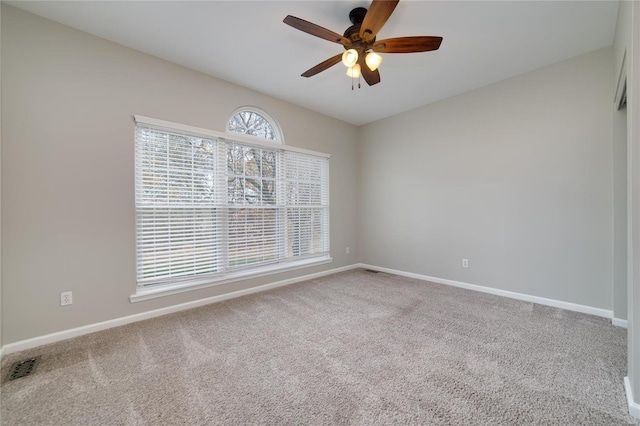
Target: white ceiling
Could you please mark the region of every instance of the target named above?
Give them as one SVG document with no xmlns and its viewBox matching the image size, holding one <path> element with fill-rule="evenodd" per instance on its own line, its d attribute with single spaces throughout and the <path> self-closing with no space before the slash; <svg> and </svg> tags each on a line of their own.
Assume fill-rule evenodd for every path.
<svg viewBox="0 0 640 426">
<path fill-rule="evenodd" d="M 416 35 L 431 35 L 444 37 L 440 50 L 434 52 L 405 54 L 386 54 L 380 68 L 381 83 L 370 88 L 362 80 L 362 88 L 351 91 L 351 79 L 346 76 L 344 66 L 339 64 L 311 78 L 299 77 L 303 71 L 344 50 L 341 46 L 306 34 L 284 24 L 282 20 L 290 14 L 340 33 L 349 26 L 348 13 L 354 7 L 368 7 L 370 1 L 82 1 L 6 2 L 14 6 L 118 43 L 357 125 L 393 115 L 612 44 L 615 30 L 618 1 L 426 1 L 402 0 L 379 34 L 378 39 Z"/>
</svg>

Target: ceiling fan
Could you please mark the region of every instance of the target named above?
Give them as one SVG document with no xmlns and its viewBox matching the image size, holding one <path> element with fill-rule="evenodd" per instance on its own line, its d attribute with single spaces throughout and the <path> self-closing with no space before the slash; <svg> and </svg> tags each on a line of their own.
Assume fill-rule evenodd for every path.
<svg viewBox="0 0 640 426">
<path fill-rule="evenodd" d="M 304 77 L 311 77 L 325 70 L 342 61 L 347 68 L 347 76 L 357 78 L 361 75 L 369 86 L 380 83 L 380 76 L 378 68 L 383 58 L 376 53 L 402 53 L 425 52 L 439 49 L 443 37 L 429 36 L 419 36 L 391 38 L 382 40 L 376 40 L 376 36 L 388 19 L 400 0 L 373 0 L 368 10 L 362 7 L 354 8 L 349 14 L 349 18 L 352 24 L 342 35 L 302 19 L 289 15 L 283 20 L 284 23 L 304 32 L 323 39 L 343 45 L 345 51 L 322 62 L 301 74 Z"/>
</svg>

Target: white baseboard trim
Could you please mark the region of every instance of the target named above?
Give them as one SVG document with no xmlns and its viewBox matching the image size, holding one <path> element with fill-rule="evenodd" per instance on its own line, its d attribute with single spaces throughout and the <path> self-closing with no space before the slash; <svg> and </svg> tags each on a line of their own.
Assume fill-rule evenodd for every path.
<svg viewBox="0 0 640 426">
<path fill-rule="evenodd" d="M 625 320 L 613 317 L 612 320 L 612 324 L 615 326 L 623 328 L 628 328 L 628 320 Z"/>
<path fill-rule="evenodd" d="M 640 404 L 634 402 L 632 388 L 628 377 L 624 377 L 624 386 L 628 405 L 629 415 L 635 418 L 640 418 Z"/>
<path fill-rule="evenodd" d="M 87 334 L 136 322 L 181 311 L 205 305 L 223 301 L 288 285 L 358 268 L 356 264 L 292 278 L 258 286 L 180 304 L 127 316 L 49 334 L 12 343 L 0 347 L 0 357 L 8 354 L 30 349 L 47 344 L 54 343 Z"/>
<path fill-rule="evenodd" d="M 360 267 L 378 271 L 432 282 L 482 292 L 505 297 L 544 305 L 588 314 L 594 315 L 611 319 L 613 316 L 613 311 L 578 304 L 540 297 L 488 287 L 456 281 L 434 277 L 412 273 L 371 265 L 365 264 L 359 264 Z"/>
</svg>

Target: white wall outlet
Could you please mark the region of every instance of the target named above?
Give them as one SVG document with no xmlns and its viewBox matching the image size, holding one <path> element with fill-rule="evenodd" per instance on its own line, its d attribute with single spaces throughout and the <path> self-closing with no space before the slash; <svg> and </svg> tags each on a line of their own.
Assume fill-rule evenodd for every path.
<svg viewBox="0 0 640 426">
<path fill-rule="evenodd" d="M 68 292 L 61 292 L 60 297 L 60 305 L 62 306 L 71 305 L 73 302 L 72 296 L 72 292 L 70 291 L 66 291 Z"/>
<path fill-rule="evenodd" d="M 346 254 L 350 254 L 350 247 L 346 247 Z"/>
<path fill-rule="evenodd" d="M 463 268 L 467 268 L 469 267 L 469 263 L 468 259 L 462 259 L 462 266 Z"/>
</svg>

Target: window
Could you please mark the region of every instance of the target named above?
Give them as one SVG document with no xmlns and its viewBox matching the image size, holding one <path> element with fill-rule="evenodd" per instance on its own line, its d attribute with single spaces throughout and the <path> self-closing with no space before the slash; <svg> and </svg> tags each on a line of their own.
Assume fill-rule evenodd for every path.
<svg viewBox="0 0 640 426">
<path fill-rule="evenodd" d="M 270 140 L 282 142 L 282 136 L 281 132 L 273 119 L 265 112 L 253 107 L 242 107 L 234 112 L 227 124 L 227 131 L 256 136 Z"/>
<path fill-rule="evenodd" d="M 136 116 L 136 190 L 137 281 L 139 289 L 160 288 L 160 284 L 190 286 L 226 280 L 329 260 L 329 155 L 311 152 L 266 141 L 262 141 Z"/>
</svg>

